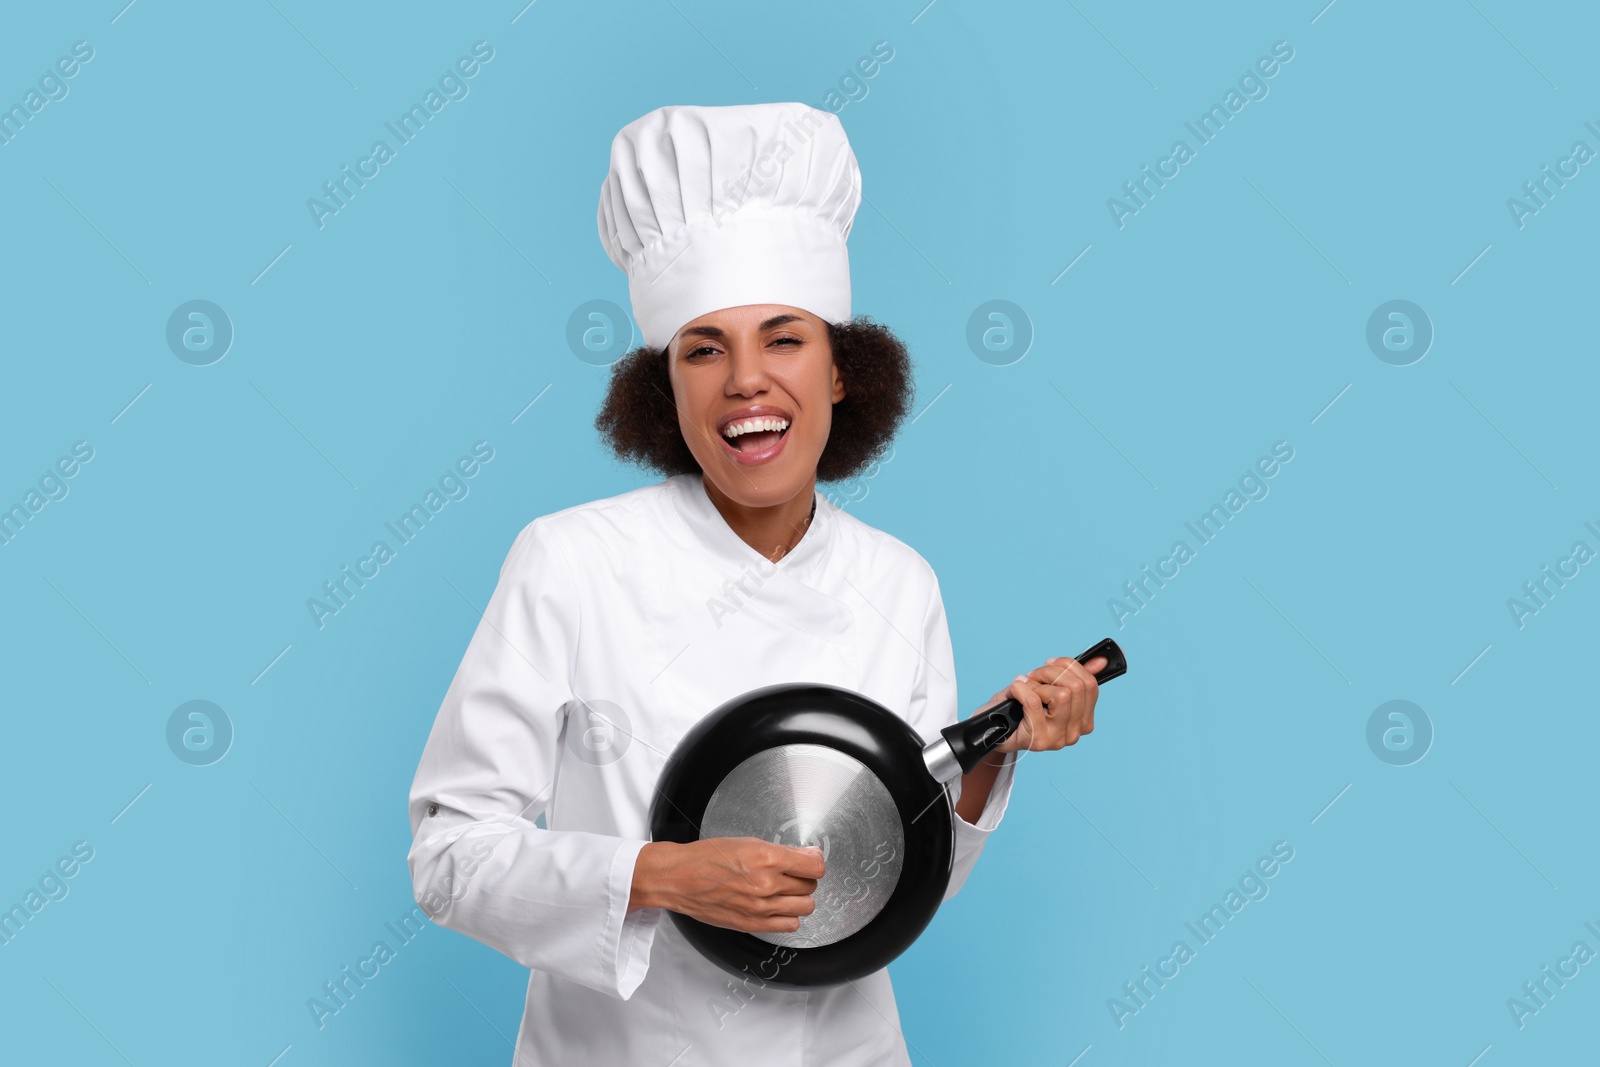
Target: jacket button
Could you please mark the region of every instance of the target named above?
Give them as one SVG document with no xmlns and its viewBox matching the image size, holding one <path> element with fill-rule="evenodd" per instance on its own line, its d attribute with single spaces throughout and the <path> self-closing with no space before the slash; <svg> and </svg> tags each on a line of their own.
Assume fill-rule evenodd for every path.
<svg viewBox="0 0 1600 1067">
<path fill-rule="evenodd" d="M 427 813 L 429 817 L 436 816 L 439 811 L 437 803 L 430 803 L 428 807 Z"/>
</svg>

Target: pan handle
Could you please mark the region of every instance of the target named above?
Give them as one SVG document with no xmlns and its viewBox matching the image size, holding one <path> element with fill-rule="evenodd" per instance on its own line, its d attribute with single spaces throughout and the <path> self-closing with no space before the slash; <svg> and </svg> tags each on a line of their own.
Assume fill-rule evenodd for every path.
<svg viewBox="0 0 1600 1067">
<path fill-rule="evenodd" d="M 941 739 L 933 742 L 924 751 L 925 761 L 936 778 L 943 781 L 971 771 L 982 758 L 1014 733 L 1024 719 L 1024 708 L 1014 697 L 941 731 Z M 1095 676 L 1098 683 L 1103 684 L 1126 673 L 1127 665 L 1125 654 L 1109 636 L 1074 658 L 1081 664 L 1102 655 L 1108 662 Z"/>
</svg>

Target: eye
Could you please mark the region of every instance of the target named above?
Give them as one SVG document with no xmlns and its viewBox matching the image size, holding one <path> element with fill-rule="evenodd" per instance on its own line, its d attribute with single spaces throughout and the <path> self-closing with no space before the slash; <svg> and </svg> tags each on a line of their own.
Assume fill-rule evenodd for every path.
<svg viewBox="0 0 1600 1067">
<path fill-rule="evenodd" d="M 715 353 L 716 349 L 712 346 L 708 345 L 701 345 L 685 353 L 684 359 L 692 359 L 697 355 L 703 353 Z"/>
<path fill-rule="evenodd" d="M 783 336 L 776 339 L 772 342 L 774 345 L 786 343 L 793 345 L 799 345 L 803 343 L 800 339 L 790 336 Z"/>
</svg>

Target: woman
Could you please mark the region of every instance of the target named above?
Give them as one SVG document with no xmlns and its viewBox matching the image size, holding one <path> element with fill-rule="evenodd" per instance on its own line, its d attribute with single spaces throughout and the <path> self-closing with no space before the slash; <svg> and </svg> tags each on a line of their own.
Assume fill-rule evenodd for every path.
<svg viewBox="0 0 1600 1067">
<path fill-rule="evenodd" d="M 832 506 L 815 483 L 852 477 L 885 449 L 910 403 L 906 350 L 884 327 L 851 319 L 846 239 L 860 198 L 860 172 L 836 117 L 799 104 L 661 108 L 626 126 L 615 138 L 598 220 L 607 254 L 629 274 L 631 301 L 645 344 L 619 361 L 597 425 L 617 454 L 667 474 L 665 481 L 537 518 L 521 531 L 439 712 L 409 796 L 415 896 L 435 922 L 470 935 L 533 969 L 516 1049 L 518 1064 L 788 1065 L 909 1064 L 887 971 L 841 986 L 794 992 L 735 980 L 689 947 L 663 911 L 749 932 L 795 931 L 826 868 L 821 851 L 742 837 L 683 844 L 647 841 L 652 788 L 677 740 L 704 714 L 736 695 L 776 682 L 815 681 L 859 691 L 903 715 L 926 740 L 958 718 L 953 656 L 936 576 L 915 550 Z M 957 844 L 947 898 L 959 889 L 1007 806 L 1016 751 L 1060 748 L 1092 730 L 1098 667 L 1059 656 L 1018 679 L 989 702 L 1018 697 L 1028 721 L 996 754 L 955 784 Z"/>
</svg>

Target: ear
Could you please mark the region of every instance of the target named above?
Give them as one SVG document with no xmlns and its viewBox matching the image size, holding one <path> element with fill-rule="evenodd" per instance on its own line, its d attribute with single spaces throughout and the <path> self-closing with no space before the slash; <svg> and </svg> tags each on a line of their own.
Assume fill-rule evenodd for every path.
<svg viewBox="0 0 1600 1067">
<path fill-rule="evenodd" d="M 845 383 L 839 371 L 837 363 L 833 363 L 831 367 L 832 387 L 832 402 L 837 403 L 845 397 L 846 393 Z"/>
</svg>

